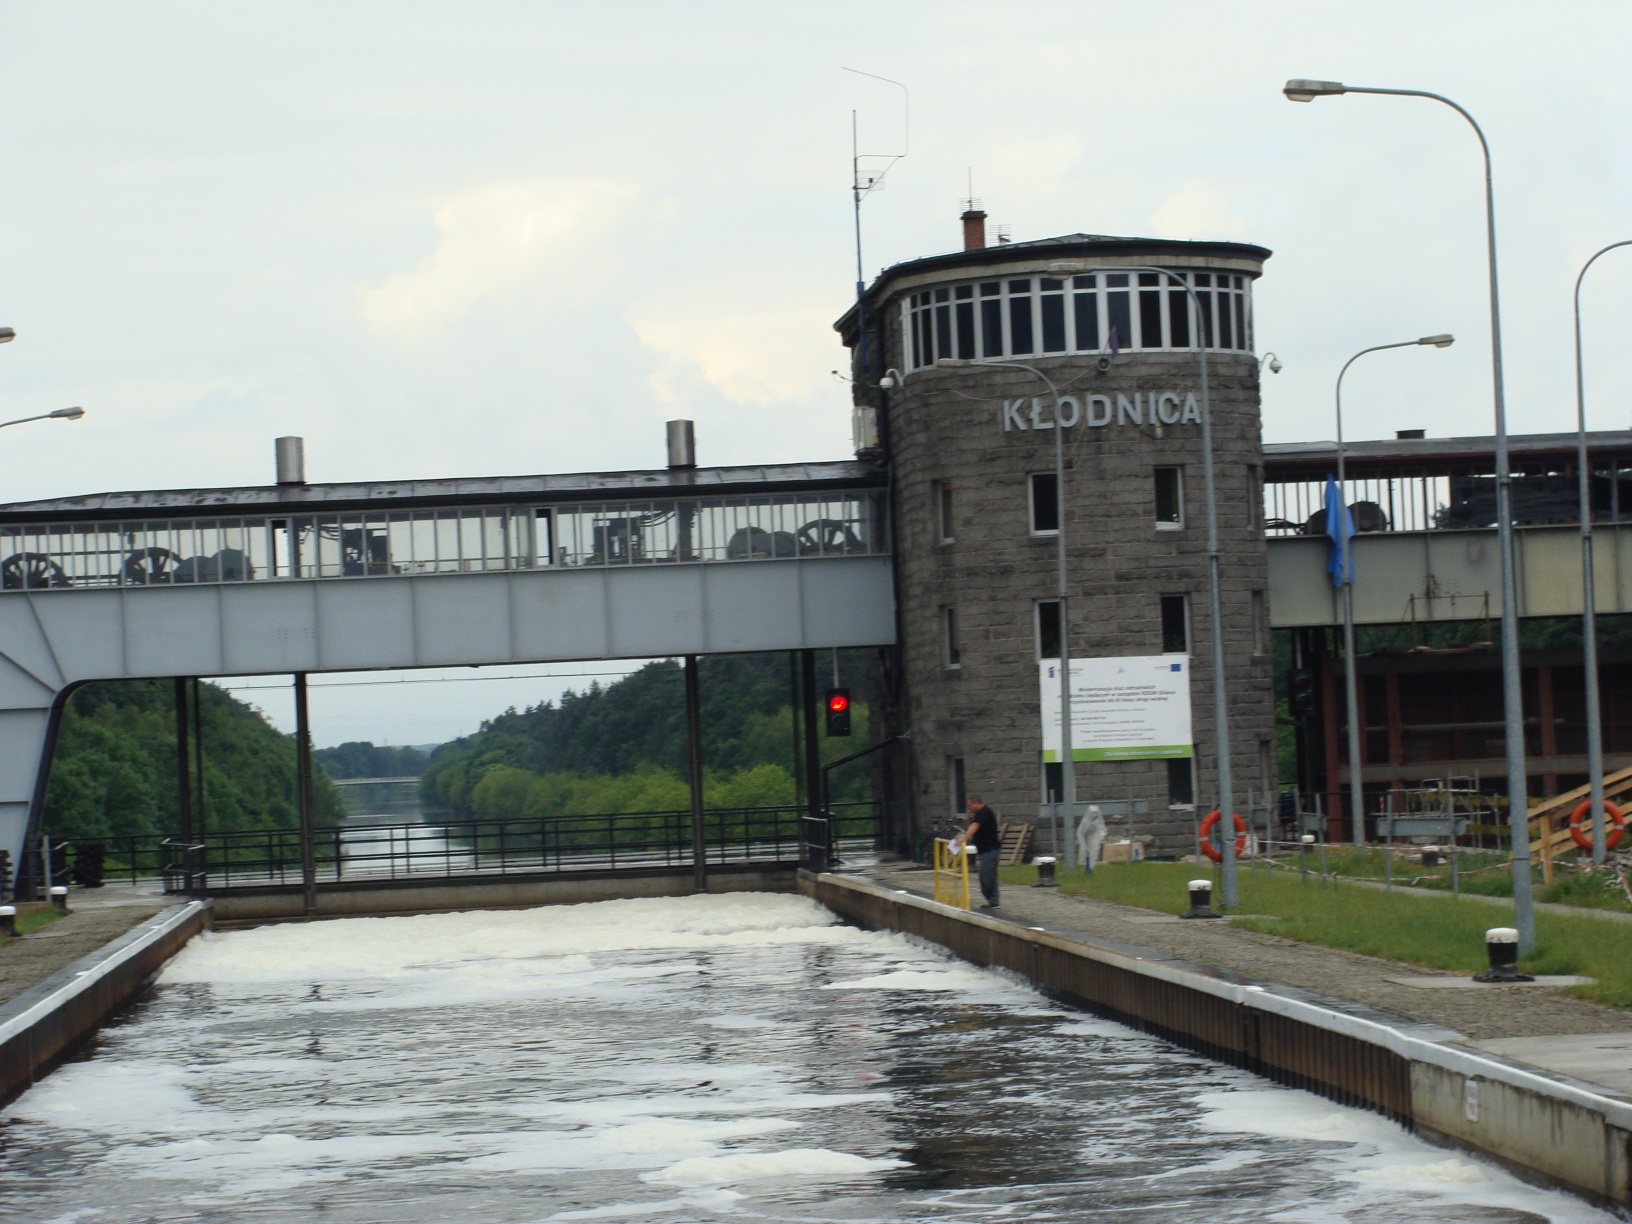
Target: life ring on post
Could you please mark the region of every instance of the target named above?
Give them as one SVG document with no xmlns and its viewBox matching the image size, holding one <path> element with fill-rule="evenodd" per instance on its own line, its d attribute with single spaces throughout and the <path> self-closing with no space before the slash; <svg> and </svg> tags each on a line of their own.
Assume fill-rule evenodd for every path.
<svg viewBox="0 0 1632 1224">
<path fill-rule="evenodd" d="M 1590 852 L 1593 848 L 1593 839 L 1581 827 L 1582 820 L 1590 814 L 1592 800 L 1588 799 L 1579 804 L 1574 810 L 1570 818 L 1569 827 L 1572 839 L 1579 848 Z M 1626 819 L 1616 804 L 1605 799 L 1604 811 L 1614 826 L 1607 834 L 1604 842 L 1606 850 L 1615 848 L 1622 838 Z"/>
<path fill-rule="evenodd" d="M 1215 809 L 1202 820 L 1198 832 L 1203 853 L 1212 860 L 1217 862 L 1222 860 L 1222 853 L 1213 843 L 1211 835 L 1214 826 L 1218 824 L 1221 816 L 1220 810 Z M 1237 812 L 1233 818 L 1235 830 L 1237 834 L 1234 847 L 1235 856 L 1240 856 L 1245 850 L 1247 839 L 1247 824 Z"/>
</svg>

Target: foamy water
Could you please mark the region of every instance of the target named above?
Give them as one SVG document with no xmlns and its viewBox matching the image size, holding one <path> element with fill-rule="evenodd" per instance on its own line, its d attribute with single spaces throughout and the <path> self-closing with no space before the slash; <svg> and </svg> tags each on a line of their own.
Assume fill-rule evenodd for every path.
<svg viewBox="0 0 1632 1224">
<path fill-rule="evenodd" d="M 282 926 L 197 938 L 166 970 L 156 991 L 86 1059 L 67 1065 L 11 1105 L 2 1128 L 0 1218 L 39 1221 L 443 1221 L 654 1220 L 993 1221 L 997 1220 L 1580 1221 L 1611 1219 L 1564 1195 L 1533 1189 L 1480 1162 L 1418 1142 L 1382 1119 L 1293 1092 L 1050 1003 L 1013 977 L 973 968 L 909 937 L 853 930 L 800 897 L 740 895 Z"/>
</svg>

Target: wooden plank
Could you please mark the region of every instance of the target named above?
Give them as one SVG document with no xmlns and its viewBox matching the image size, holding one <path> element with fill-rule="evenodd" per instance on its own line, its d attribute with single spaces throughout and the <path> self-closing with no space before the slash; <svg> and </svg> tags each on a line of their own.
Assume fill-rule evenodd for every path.
<svg viewBox="0 0 1632 1224">
<path fill-rule="evenodd" d="M 1529 810 L 1529 818 L 1533 823 L 1546 815 L 1556 815 L 1561 808 L 1566 817 L 1579 803 L 1590 796 L 1590 785 L 1584 785 L 1548 799 L 1543 800 Z M 1632 766 L 1605 775 L 1604 790 L 1606 798 L 1615 798 L 1632 790 Z"/>
<path fill-rule="evenodd" d="M 1018 865 L 1024 863 L 1029 850 L 1034 828 L 1031 824 L 1022 822 L 1003 822 L 1000 826 L 1001 850 L 1000 862 L 1004 865 Z"/>
</svg>

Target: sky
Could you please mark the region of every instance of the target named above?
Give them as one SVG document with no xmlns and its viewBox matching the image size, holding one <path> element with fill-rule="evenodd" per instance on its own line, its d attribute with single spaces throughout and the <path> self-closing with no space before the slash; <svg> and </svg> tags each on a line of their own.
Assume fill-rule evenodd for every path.
<svg viewBox="0 0 1632 1224">
<path fill-rule="evenodd" d="M 1572 290 L 1579 268 L 1597 248 L 1631 235 L 1632 5 L 1588 2 L 1200 2 L 820 3 L 212 3 L 0 0 L 0 322 L 19 334 L 0 350 L 0 418 L 84 405 L 84 419 L 23 425 L 0 437 L 6 501 L 105 491 L 271 483 L 275 436 L 301 434 L 313 482 L 661 467 L 664 420 L 693 418 L 704 465 L 847 458 L 851 405 L 833 322 L 853 301 L 856 253 L 850 197 L 852 113 L 862 153 L 906 153 L 862 207 L 864 273 L 959 246 L 962 199 L 971 191 L 1016 241 L 1074 232 L 1248 241 L 1274 250 L 1255 292 L 1258 341 L 1284 368 L 1264 381 L 1265 441 L 1329 439 L 1335 373 L 1359 348 L 1451 331 L 1457 345 L 1368 356 L 1344 380 L 1346 436 L 1488 434 L 1492 421 L 1490 322 L 1479 145 L 1457 113 L 1430 101 L 1352 95 L 1293 105 L 1279 91 L 1290 76 L 1434 91 L 1457 99 L 1484 127 L 1493 152 L 1509 428 L 1517 434 L 1574 428 Z M 313 679 L 316 740 L 429 743 L 467 732 L 507 705 L 529 705 L 628 666 L 575 664 L 444 684 L 404 675 Z M 1632 249 L 1600 260 L 1582 293 L 1590 428 L 1632 425 L 1632 347 L 1616 341 L 1631 299 Z M 260 679 L 242 694 L 284 723 L 286 695 Z"/>
</svg>

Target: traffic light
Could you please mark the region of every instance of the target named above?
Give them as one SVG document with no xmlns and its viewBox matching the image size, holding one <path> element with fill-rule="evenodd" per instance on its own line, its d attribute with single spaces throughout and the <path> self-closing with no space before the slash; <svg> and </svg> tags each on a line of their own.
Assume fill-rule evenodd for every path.
<svg viewBox="0 0 1632 1224">
<path fill-rule="evenodd" d="M 850 694 L 848 688 L 832 688 L 827 690 L 825 703 L 826 721 L 826 732 L 829 737 L 842 736 L 849 736 L 851 732 Z"/>
<path fill-rule="evenodd" d="M 1312 671 L 1306 668 L 1301 668 L 1294 671 L 1291 680 L 1291 692 L 1290 705 L 1292 718 L 1299 722 L 1308 721 L 1315 713 L 1315 679 Z"/>
</svg>

